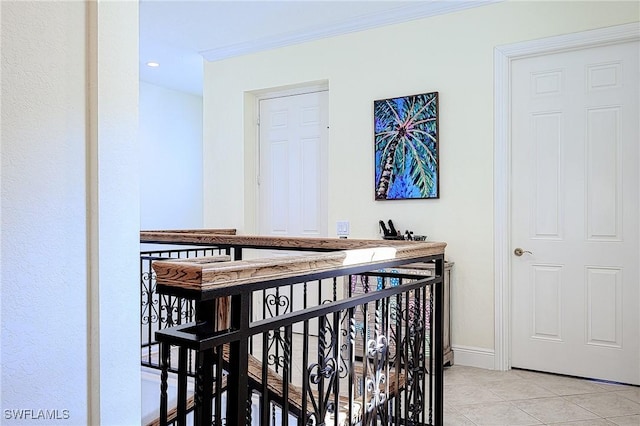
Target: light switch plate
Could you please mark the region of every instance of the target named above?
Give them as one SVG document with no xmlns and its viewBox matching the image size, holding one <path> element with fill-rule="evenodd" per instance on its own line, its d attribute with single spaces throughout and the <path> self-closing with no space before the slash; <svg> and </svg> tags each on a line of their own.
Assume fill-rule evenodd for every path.
<svg viewBox="0 0 640 426">
<path fill-rule="evenodd" d="M 337 221 L 336 231 L 338 236 L 348 236 L 350 232 L 350 225 L 349 221 Z"/>
</svg>

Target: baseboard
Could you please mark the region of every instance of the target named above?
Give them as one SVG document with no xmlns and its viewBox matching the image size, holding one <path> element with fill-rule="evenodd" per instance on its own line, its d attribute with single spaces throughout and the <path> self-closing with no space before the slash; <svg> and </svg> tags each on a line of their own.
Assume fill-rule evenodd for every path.
<svg viewBox="0 0 640 426">
<path fill-rule="evenodd" d="M 454 365 L 460 365 L 494 370 L 494 351 L 488 349 L 458 345 L 452 345 L 452 349 L 454 353 Z"/>
</svg>

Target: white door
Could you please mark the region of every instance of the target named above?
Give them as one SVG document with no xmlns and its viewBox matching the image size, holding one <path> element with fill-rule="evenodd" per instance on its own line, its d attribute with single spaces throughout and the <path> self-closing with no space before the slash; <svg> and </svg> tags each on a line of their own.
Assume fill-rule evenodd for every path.
<svg viewBox="0 0 640 426">
<path fill-rule="evenodd" d="M 327 176 L 328 92 L 323 91 L 306 94 L 261 100 L 259 105 L 260 117 L 259 214 L 259 231 L 261 235 L 318 237 L 327 235 Z"/>
<path fill-rule="evenodd" d="M 520 248 L 525 251 L 522 255 L 511 254 L 512 288 L 511 366 L 529 369 L 640 384 L 639 216 L 639 73 L 638 42 L 579 50 L 515 60 L 512 65 L 512 162 L 511 251 Z"/>
</svg>

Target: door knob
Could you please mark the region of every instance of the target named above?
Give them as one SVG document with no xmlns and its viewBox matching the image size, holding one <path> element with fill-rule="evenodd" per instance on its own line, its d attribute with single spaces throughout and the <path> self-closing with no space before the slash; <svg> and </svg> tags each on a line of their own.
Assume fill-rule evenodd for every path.
<svg viewBox="0 0 640 426">
<path fill-rule="evenodd" d="M 519 257 L 526 253 L 530 254 L 534 254 L 532 252 L 527 250 L 523 250 L 522 248 L 517 248 L 514 250 L 514 254 Z"/>
</svg>

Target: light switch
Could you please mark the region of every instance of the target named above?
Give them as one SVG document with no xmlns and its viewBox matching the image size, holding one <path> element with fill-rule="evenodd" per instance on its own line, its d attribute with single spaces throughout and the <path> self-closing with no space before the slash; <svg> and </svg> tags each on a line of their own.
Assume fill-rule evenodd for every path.
<svg viewBox="0 0 640 426">
<path fill-rule="evenodd" d="M 344 236 L 348 236 L 350 232 L 350 225 L 349 221 L 337 221 L 337 234 L 339 237 Z"/>
</svg>

